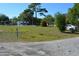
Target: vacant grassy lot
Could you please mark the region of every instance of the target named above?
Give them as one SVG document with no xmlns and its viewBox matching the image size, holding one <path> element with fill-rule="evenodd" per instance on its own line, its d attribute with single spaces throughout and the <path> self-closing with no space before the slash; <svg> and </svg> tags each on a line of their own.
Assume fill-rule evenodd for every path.
<svg viewBox="0 0 79 59">
<path fill-rule="evenodd" d="M 20 26 L 18 27 L 19 31 L 19 35 L 18 36 L 19 36 L 17 40 L 17 37 L 16 30 L 17 26 L 2 26 L 1 24 L 0 29 L 0 42 L 14 42 L 18 41 L 29 42 L 40 41 L 44 41 L 57 40 L 61 39 L 74 37 L 78 37 L 79 35 L 78 33 L 70 34 L 72 33 L 62 33 L 55 27 L 47 27 L 33 26 Z"/>
</svg>

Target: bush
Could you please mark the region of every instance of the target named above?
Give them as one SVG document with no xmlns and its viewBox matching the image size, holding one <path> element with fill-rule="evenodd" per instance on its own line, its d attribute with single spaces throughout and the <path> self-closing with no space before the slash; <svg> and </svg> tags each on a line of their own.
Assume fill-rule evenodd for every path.
<svg viewBox="0 0 79 59">
<path fill-rule="evenodd" d="M 48 22 L 44 20 L 41 22 L 41 24 L 43 27 L 47 27 L 48 26 Z"/>
<path fill-rule="evenodd" d="M 50 24 L 48 25 L 54 25 L 54 21 L 55 21 L 54 17 L 51 15 L 47 15 L 47 16 L 42 19 L 45 20 Z"/>
<path fill-rule="evenodd" d="M 42 19 L 38 18 L 33 18 L 33 24 L 36 25 L 40 25 Z"/>
<path fill-rule="evenodd" d="M 64 32 L 65 30 L 65 26 L 66 24 L 65 19 L 66 19 L 64 14 L 61 14 L 59 13 L 55 15 L 56 19 L 56 25 L 61 32 Z"/>
</svg>

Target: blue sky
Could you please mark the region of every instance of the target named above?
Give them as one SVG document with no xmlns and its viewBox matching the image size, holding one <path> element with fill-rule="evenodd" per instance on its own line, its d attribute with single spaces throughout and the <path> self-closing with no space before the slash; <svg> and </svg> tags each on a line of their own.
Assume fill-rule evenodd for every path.
<svg viewBox="0 0 79 59">
<path fill-rule="evenodd" d="M 23 13 L 23 9 L 24 10 L 27 8 L 28 4 L 26 3 L 0 3 L 0 14 L 4 14 L 10 17 L 11 18 L 16 16 L 17 17 L 22 11 Z M 47 9 L 48 11 L 47 15 L 48 14 L 49 14 L 53 15 L 58 12 L 65 13 L 67 13 L 67 10 L 73 6 L 73 4 L 69 3 L 43 3 L 42 6 L 43 7 Z"/>
</svg>

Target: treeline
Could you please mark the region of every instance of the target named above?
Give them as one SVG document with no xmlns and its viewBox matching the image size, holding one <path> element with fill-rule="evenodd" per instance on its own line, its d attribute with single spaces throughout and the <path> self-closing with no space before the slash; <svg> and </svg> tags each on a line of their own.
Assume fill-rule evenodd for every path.
<svg viewBox="0 0 79 59">
<path fill-rule="evenodd" d="M 69 24 L 76 26 L 77 26 L 78 31 L 79 29 L 79 3 L 75 3 L 72 8 L 69 8 L 68 12 L 66 14 L 58 13 L 55 15 L 56 23 L 57 26 L 61 32 L 64 32 L 66 29 L 66 25 Z"/>
<path fill-rule="evenodd" d="M 53 24 L 54 20 L 53 16 L 50 15 L 46 15 L 46 13 L 48 13 L 48 10 L 47 9 L 42 7 L 41 3 L 32 3 L 28 5 L 28 8 L 23 11 L 18 17 L 18 19 L 23 21 L 29 22 L 29 25 L 39 25 L 43 23 L 47 26 L 47 24 Z M 44 18 L 39 18 L 38 15 L 43 16 Z M 45 22 L 45 23 L 44 22 Z"/>
<path fill-rule="evenodd" d="M 7 25 L 5 24 L 9 25 L 11 23 L 9 17 L 3 14 L 0 14 L 0 25 Z"/>
<path fill-rule="evenodd" d="M 41 3 L 31 3 L 30 5 L 29 3 L 27 10 L 26 8 L 23 12 L 22 11 L 18 17 L 14 17 L 10 19 L 9 17 L 3 14 L 0 15 L 0 24 L 3 25 L 16 25 L 18 21 L 21 21 L 28 22 L 27 25 L 39 25 L 45 22 L 47 27 L 47 24 L 51 24 L 50 25 L 54 24 L 54 17 L 51 15 L 46 15 L 47 12 L 48 14 L 48 10 L 45 8 L 40 7 L 42 6 Z M 38 15 L 43 16 L 43 18 L 39 18 Z"/>
<path fill-rule="evenodd" d="M 5 15 L 2 15 L 1 13 L 0 18 L 0 24 L 4 25 L 8 24 L 6 25 L 16 25 L 18 21 L 23 21 L 27 22 L 27 25 L 40 25 L 45 26 L 52 25 L 56 25 L 62 33 L 65 29 L 66 24 L 70 24 L 79 26 L 79 4 L 78 3 L 74 4 L 72 8 L 69 8 L 68 12 L 64 14 L 59 12 L 54 15 L 55 16 L 50 15 L 46 15 L 47 12 L 48 14 L 48 10 L 47 9 L 42 7 L 41 3 L 31 3 L 27 6 L 29 7 L 22 12 L 21 13 L 18 17 L 16 17 L 9 19 L 9 17 Z M 43 18 L 39 18 L 38 15 L 43 16 Z"/>
</svg>

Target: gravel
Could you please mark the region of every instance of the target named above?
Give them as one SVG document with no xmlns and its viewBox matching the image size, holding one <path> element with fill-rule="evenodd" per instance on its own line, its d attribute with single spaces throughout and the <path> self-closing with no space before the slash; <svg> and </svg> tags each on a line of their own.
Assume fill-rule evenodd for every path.
<svg viewBox="0 0 79 59">
<path fill-rule="evenodd" d="M 29 42 L 23 43 L 25 42 L 9 42 L 5 43 L 4 41 L 4 43 L 0 43 L 0 56 L 79 56 L 79 37 L 75 38 L 72 38 L 60 40 L 53 41 L 41 42 Z"/>
</svg>

